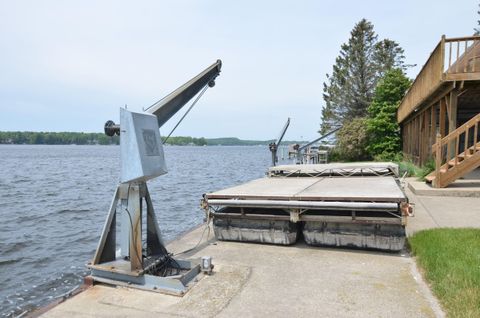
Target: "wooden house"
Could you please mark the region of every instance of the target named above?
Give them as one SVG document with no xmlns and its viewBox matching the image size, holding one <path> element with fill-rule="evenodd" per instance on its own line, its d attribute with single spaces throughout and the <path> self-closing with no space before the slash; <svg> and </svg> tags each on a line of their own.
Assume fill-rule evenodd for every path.
<svg viewBox="0 0 480 318">
<path fill-rule="evenodd" d="M 432 182 L 434 187 L 445 187 L 459 178 L 480 166 L 480 134 L 479 130 L 480 114 L 480 36 L 476 36 L 457 38 L 447 38 L 443 35 L 440 41 L 433 51 L 400 104 L 397 113 L 397 120 L 401 127 L 403 150 L 404 155 L 418 165 L 423 165 L 429 160 L 435 160 L 435 171 L 427 177 L 427 182 Z"/>
</svg>

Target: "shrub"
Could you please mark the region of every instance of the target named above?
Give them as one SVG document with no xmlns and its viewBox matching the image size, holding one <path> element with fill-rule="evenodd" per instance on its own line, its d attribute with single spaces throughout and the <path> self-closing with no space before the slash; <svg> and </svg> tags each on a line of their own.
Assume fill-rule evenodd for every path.
<svg viewBox="0 0 480 318">
<path fill-rule="evenodd" d="M 359 161 L 371 159 L 366 151 L 367 141 L 366 118 L 354 118 L 353 120 L 346 122 L 343 126 L 337 133 L 337 145 L 335 151 L 337 152 L 339 160 L 348 161 Z"/>
</svg>

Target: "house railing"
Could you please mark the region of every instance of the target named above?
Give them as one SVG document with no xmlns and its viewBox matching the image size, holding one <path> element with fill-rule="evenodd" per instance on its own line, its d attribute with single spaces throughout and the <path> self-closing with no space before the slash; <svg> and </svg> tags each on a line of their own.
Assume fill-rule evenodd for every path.
<svg viewBox="0 0 480 318">
<path fill-rule="evenodd" d="M 443 82 L 467 80 L 480 80 L 480 36 L 474 36 L 448 39 L 443 36 L 433 51 L 403 99 L 397 111 L 397 118 L 398 122 L 402 122 L 413 112 L 417 110 L 419 106 L 438 89 Z"/>
<path fill-rule="evenodd" d="M 443 187 L 442 176 L 448 172 L 457 169 L 463 162 L 467 162 L 472 157 L 477 157 L 477 153 L 480 152 L 480 143 L 478 138 L 480 118 L 480 114 L 478 114 L 464 124 L 453 131 L 443 138 L 438 133 L 437 136 L 436 142 L 432 147 L 432 153 L 435 158 L 435 179 L 434 183 L 439 187 Z M 453 175 L 451 179 L 456 179 Z M 460 170 L 459 174 L 463 172 Z"/>
</svg>

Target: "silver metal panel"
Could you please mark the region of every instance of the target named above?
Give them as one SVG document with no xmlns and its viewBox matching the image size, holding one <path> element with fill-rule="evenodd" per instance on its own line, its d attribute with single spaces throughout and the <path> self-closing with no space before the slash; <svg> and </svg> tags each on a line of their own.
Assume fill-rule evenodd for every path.
<svg viewBox="0 0 480 318">
<path fill-rule="evenodd" d="M 394 252 L 400 251 L 404 248 L 405 242 L 405 230 L 402 225 L 386 224 L 366 224 L 344 223 L 331 223 L 311 221 L 312 222 L 305 222 L 302 232 L 306 243 L 310 245 L 363 248 L 380 250 Z"/>
<path fill-rule="evenodd" d="M 398 203 L 391 203 L 357 202 L 319 201 L 274 200 L 253 200 L 211 199 L 207 202 L 213 206 L 247 207 L 282 208 L 290 209 L 295 208 L 323 210 L 354 210 L 359 211 L 363 210 L 370 211 L 398 211 Z"/>
<path fill-rule="evenodd" d="M 121 215 L 120 230 L 121 235 L 120 236 L 120 253 L 123 258 L 129 256 L 130 240 L 130 234 L 132 225 L 131 224 L 130 217 L 126 210 L 129 209 L 128 205 L 129 203 L 127 199 L 121 199 L 121 206 L 120 210 Z"/>
<path fill-rule="evenodd" d="M 134 181 L 145 181 L 163 174 L 167 173 L 166 165 L 156 116 L 148 114 L 131 112 L 125 109 L 121 108 L 120 112 L 121 132 L 120 142 L 121 144 L 121 182 L 124 183 Z"/>
<path fill-rule="evenodd" d="M 217 239 L 222 240 L 230 241 L 251 242 L 283 245 L 290 245 L 296 242 L 298 229 L 297 225 L 289 222 L 290 221 L 281 221 L 245 219 L 218 219 L 218 218 L 213 221 L 215 235 Z"/>
</svg>

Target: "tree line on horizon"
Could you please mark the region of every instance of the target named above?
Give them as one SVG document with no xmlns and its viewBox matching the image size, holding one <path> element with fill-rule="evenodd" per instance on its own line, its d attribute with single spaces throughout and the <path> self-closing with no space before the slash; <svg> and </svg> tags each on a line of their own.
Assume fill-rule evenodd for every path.
<svg viewBox="0 0 480 318">
<path fill-rule="evenodd" d="M 65 132 L 43 132 L 21 131 L 0 131 L 0 144 L 35 144 L 58 145 L 76 144 L 79 145 L 96 145 L 94 144 L 104 145 L 119 144 L 119 140 L 118 136 L 110 137 L 102 133 Z"/>
<path fill-rule="evenodd" d="M 20 144 L 53 145 L 68 145 L 72 144 L 81 145 L 118 145 L 120 140 L 118 136 L 109 137 L 102 133 L 65 132 L 27 132 L 15 131 L 11 132 L 5 131 L 0 131 L 0 144 Z M 267 145 L 274 140 L 243 140 L 235 137 L 217 138 L 206 138 L 202 137 L 198 138 L 187 136 L 175 136 L 168 138 L 166 144 L 184 146 L 189 145 L 202 146 L 211 145 L 234 146 L 240 146 Z M 284 144 L 295 143 L 302 143 L 297 141 L 284 141 Z M 162 142 L 164 142 L 166 137 L 162 137 Z"/>
</svg>

